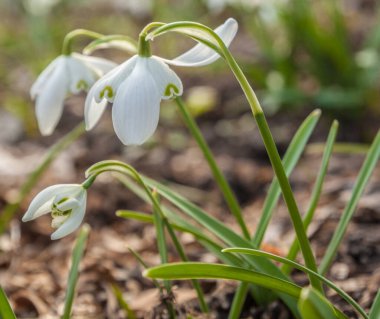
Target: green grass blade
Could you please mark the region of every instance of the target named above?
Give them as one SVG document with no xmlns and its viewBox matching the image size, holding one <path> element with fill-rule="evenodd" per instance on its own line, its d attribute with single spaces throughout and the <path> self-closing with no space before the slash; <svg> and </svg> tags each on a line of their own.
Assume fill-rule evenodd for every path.
<svg viewBox="0 0 380 319">
<path fill-rule="evenodd" d="M 165 216 L 167 216 L 172 227 L 177 230 L 183 232 L 188 233 L 194 236 L 198 242 L 211 252 L 222 261 L 228 264 L 237 266 L 241 266 L 245 263 L 241 259 L 234 256 L 233 255 L 229 256 L 220 252 L 224 248 L 204 234 L 204 233 L 194 226 L 189 224 L 184 221 L 177 215 L 173 213 L 168 214 L 168 210 L 164 209 Z M 124 210 L 120 210 L 116 212 L 117 216 L 128 219 L 131 218 L 139 221 L 153 224 L 153 217 L 147 214 L 133 211 Z M 229 258 L 232 256 L 234 258 Z M 228 258 L 224 257 L 228 256 Z"/>
<path fill-rule="evenodd" d="M 151 187 L 156 189 L 159 194 L 181 210 L 181 211 L 192 218 L 222 240 L 229 245 L 253 248 L 251 242 L 243 238 L 234 232 L 218 220 L 204 212 L 203 210 L 194 204 L 188 201 L 183 197 L 161 184 L 157 182 L 144 177 L 144 181 Z M 249 264 L 258 270 L 273 276 L 286 280 L 289 279 L 271 262 L 264 258 L 245 258 Z M 280 296 L 293 312 L 295 310 L 294 301 L 289 299 L 285 294 Z"/>
<path fill-rule="evenodd" d="M 14 313 L 6 295 L 1 286 L 0 288 L 0 318 L 5 319 L 16 319 L 16 317 Z"/>
<path fill-rule="evenodd" d="M 329 287 L 334 290 L 355 309 L 363 318 L 368 319 L 368 317 L 366 313 L 354 299 L 328 279 L 317 273 L 304 266 L 286 258 L 263 251 L 255 249 L 238 248 L 232 247 L 234 248 L 227 248 L 223 250 L 223 252 L 236 253 L 249 254 L 255 256 L 264 256 L 279 262 L 285 264 L 302 271 L 313 276 L 325 284 Z"/>
<path fill-rule="evenodd" d="M 2 211 L 0 215 L 0 234 L 4 232 L 8 225 L 10 221 L 17 212 L 22 202 L 25 198 L 30 192 L 53 161 L 59 154 L 69 146 L 85 132 L 85 128 L 83 123 L 81 123 L 50 148 L 49 150 L 40 164 L 29 176 L 25 183 L 22 186 L 20 190 L 17 198 L 15 202 L 7 204 Z"/>
<path fill-rule="evenodd" d="M 370 319 L 376 319 L 380 318 L 380 289 L 379 289 L 376 296 L 370 311 L 369 318 Z"/>
<path fill-rule="evenodd" d="M 378 132 L 372 145 L 371 146 L 369 151 L 363 164 L 353 189 L 351 197 L 345 209 L 335 232 L 330 242 L 318 271 L 322 274 L 325 274 L 333 260 L 340 244 L 344 236 L 346 230 L 355 210 L 360 198 L 377 163 L 380 155 L 380 132 Z"/>
<path fill-rule="evenodd" d="M 123 297 L 122 291 L 120 289 L 116 284 L 112 284 L 112 290 L 118 302 L 120 307 L 122 308 L 127 316 L 128 319 L 137 319 L 137 318 L 134 312 L 133 312 L 128 304 Z"/>
<path fill-rule="evenodd" d="M 150 268 L 144 272 L 144 276 L 151 278 L 172 279 L 229 279 L 248 282 L 268 289 L 287 294 L 292 297 L 299 298 L 301 290 L 301 288 L 294 284 L 265 274 L 243 268 L 218 264 L 214 264 L 194 262 L 189 262 L 187 263 L 173 263 Z"/>
<path fill-rule="evenodd" d="M 318 110 L 314 110 L 303 122 L 295 134 L 283 158 L 283 164 L 286 173 L 288 177 L 294 168 L 303 152 L 308 141 L 319 119 L 321 112 Z M 274 210 L 277 204 L 281 194 L 281 189 L 279 184 L 277 178 L 274 178 L 270 187 L 266 198 L 264 204 L 262 215 L 252 241 L 255 247 L 259 247 L 261 244 Z"/>
<path fill-rule="evenodd" d="M 82 226 L 82 227 L 77 238 L 72 254 L 72 262 L 67 285 L 65 301 L 64 312 L 61 318 L 64 319 L 70 319 L 72 307 L 74 299 L 75 294 L 75 290 L 79 274 L 79 265 L 85 250 L 86 245 L 88 237 L 90 231 L 90 227 L 86 224 Z"/>
<path fill-rule="evenodd" d="M 332 154 L 334 143 L 336 139 L 338 128 L 338 122 L 334 121 L 332 125 L 328 136 L 323 155 L 321 164 L 313 190 L 310 201 L 309 206 L 305 215 L 303 219 L 303 222 L 306 232 L 312 220 L 322 191 L 323 184 L 327 171 L 330 159 Z M 295 259 L 299 250 L 299 245 L 297 239 L 295 238 L 288 253 L 287 258 L 291 260 Z M 291 267 L 288 265 L 283 265 L 282 270 L 288 275 L 291 271 Z"/>
<path fill-rule="evenodd" d="M 214 234 L 214 235 L 229 241 L 228 245 L 233 246 L 252 247 L 252 242 L 241 237 L 215 218 L 211 217 L 200 208 L 173 191 L 159 183 L 140 175 L 134 168 L 127 164 L 119 161 L 111 160 L 107 160 L 95 164 L 86 171 L 86 178 L 93 177 L 105 172 L 116 172 L 121 173 L 127 176 L 132 176 L 146 191 L 148 196 L 152 197 L 149 188 L 155 189 L 159 195 L 169 200 L 174 205 L 182 210 L 186 214 L 192 218 Z M 288 278 L 271 262 L 264 258 L 257 258 L 253 259 L 248 256 L 243 257 L 249 262 L 251 266 L 264 272 L 282 279 L 286 281 Z M 298 310 L 294 300 L 289 298 L 286 294 L 279 295 L 295 315 L 298 315 Z M 160 209 L 155 199 L 151 198 L 152 202 L 156 209 Z"/>
<path fill-rule="evenodd" d="M 312 319 L 337 319 L 338 317 L 329 301 L 322 295 L 316 290 L 311 287 L 307 287 L 302 289 L 300 298 L 298 302 L 298 306 L 301 314 L 303 318 Z"/>
</svg>

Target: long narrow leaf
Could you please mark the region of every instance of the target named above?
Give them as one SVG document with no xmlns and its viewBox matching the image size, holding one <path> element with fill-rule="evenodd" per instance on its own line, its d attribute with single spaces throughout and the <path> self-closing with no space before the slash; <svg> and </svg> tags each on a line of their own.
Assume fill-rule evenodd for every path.
<svg viewBox="0 0 380 319">
<path fill-rule="evenodd" d="M 327 249 L 323 259 L 319 268 L 319 272 L 322 274 L 325 274 L 333 260 L 351 219 L 366 185 L 367 185 L 368 181 L 371 176 L 374 169 L 379 159 L 380 153 L 380 132 L 378 132 L 359 173 L 356 183 L 355 183 L 351 197 L 343 213 L 339 223 Z"/>
<path fill-rule="evenodd" d="M 81 229 L 78 236 L 73 250 L 72 257 L 72 263 L 69 275 L 66 293 L 64 312 L 61 319 L 70 319 L 72 306 L 73 304 L 75 294 L 75 290 L 79 273 L 79 265 L 85 250 L 86 245 L 88 237 L 90 230 L 90 228 L 86 223 Z"/>
<path fill-rule="evenodd" d="M 312 220 L 322 191 L 323 184 L 327 171 L 330 159 L 332 154 L 334 143 L 336 139 L 338 128 L 338 122 L 334 121 L 332 125 L 328 136 L 323 155 L 321 164 L 313 190 L 310 201 L 309 206 L 305 215 L 303 219 L 303 222 L 306 232 Z M 299 250 L 299 245 L 297 239 L 295 238 L 292 244 L 288 254 L 287 258 L 293 260 L 295 259 Z M 288 274 L 291 272 L 291 267 L 285 264 L 282 268 L 283 271 Z"/>
<path fill-rule="evenodd" d="M 172 279 L 229 279 L 248 282 L 257 285 L 282 293 L 284 293 L 292 297 L 299 298 L 301 290 L 301 288 L 294 284 L 265 274 L 242 268 L 218 264 L 214 264 L 194 262 L 190 262 L 186 263 L 173 263 L 150 268 L 144 272 L 144 276 L 151 278 Z"/>
<path fill-rule="evenodd" d="M 321 113 L 320 110 L 314 110 L 303 122 L 295 134 L 283 158 L 283 164 L 286 173 L 288 177 L 297 163 L 318 121 Z M 263 211 L 252 241 L 255 247 L 259 247 L 261 244 L 275 207 L 276 207 L 281 194 L 281 190 L 277 178 L 274 178 L 270 187 L 264 203 Z"/>
<path fill-rule="evenodd" d="M 249 254 L 255 256 L 264 256 L 270 258 L 274 260 L 290 266 L 306 273 L 312 275 L 325 284 L 334 290 L 356 310 L 363 318 L 368 319 L 368 317 L 366 313 L 354 299 L 328 279 L 317 273 L 304 266 L 286 258 L 260 250 L 243 248 L 238 248 L 232 247 L 234 248 L 227 248 L 223 250 L 223 252 L 236 253 Z"/>
<path fill-rule="evenodd" d="M 376 296 L 370 311 L 369 318 L 370 319 L 376 319 L 380 318 L 380 289 L 379 289 Z"/>
<path fill-rule="evenodd" d="M 6 295 L 3 289 L 0 286 L 0 318 L 7 319 L 16 319 L 16 317 L 14 313 Z"/>
<path fill-rule="evenodd" d="M 303 318 L 314 319 L 337 319 L 338 317 L 329 301 L 321 294 L 316 290 L 311 287 L 307 287 L 302 289 L 300 298 L 298 302 L 299 309 L 301 314 Z"/>
<path fill-rule="evenodd" d="M 214 235 L 229 241 L 227 245 L 252 248 L 252 243 L 249 241 L 244 239 L 216 219 L 210 216 L 201 209 L 178 194 L 172 191 L 161 184 L 140 175 L 134 168 L 127 164 L 119 161 L 111 160 L 107 160 L 95 164 L 86 171 L 86 176 L 96 176 L 104 172 L 118 172 L 132 177 L 150 194 L 148 188 L 155 189 L 159 195 L 167 199 L 173 204 L 179 208 L 186 214 L 202 225 L 214 234 Z M 249 262 L 251 266 L 261 271 L 282 279 L 286 281 L 288 279 L 273 263 L 266 259 L 261 257 L 253 259 L 248 256 L 243 257 Z M 298 316 L 298 310 L 294 300 L 290 299 L 286 294 L 280 294 L 280 296 L 292 311 L 292 312 Z"/>
</svg>

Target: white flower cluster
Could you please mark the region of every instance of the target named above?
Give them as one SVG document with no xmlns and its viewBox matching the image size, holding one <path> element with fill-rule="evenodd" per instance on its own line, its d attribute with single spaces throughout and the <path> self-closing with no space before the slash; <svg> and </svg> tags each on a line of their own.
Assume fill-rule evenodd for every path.
<svg viewBox="0 0 380 319">
<path fill-rule="evenodd" d="M 88 130 L 94 127 L 99 120 L 109 102 L 113 103 L 112 118 L 115 131 L 120 140 L 126 145 L 133 144 L 141 144 L 153 134 L 158 124 L 160 105 L 161 100 L 182 95 L 183 89 L 182 82 L 175 72 L 170 69 L 168 65 L 193 67 L 207 65 L 217 60 L 219 56 L 214 50 L 201 43 L 174 59 L 169 60 L 154 56 L 149 57 L 136 55 L 118 66 L 111 62 L 104 59 L 86 56 L 76 53 L 59 56 L 43 71 L 31 88 L 31 97 L 36 100 L 36 111 L 39 128 L 43 135 L 50 135 L 55 128 L 62 114 L 65 97 L 70 93 L 75 94 L 83 90 L 89 90 L 85 104 L 85 122 Z M 84 218 L 87 194 L 85 185 L 70 185 L 62 184 L 48 187 L 39 193 L 33 200 L 24 216 L 22 221 L 29 221 L 50 212 L 52 217 L 52 227 L 58 229 L 52 234 L 51 239 L 59 239 L 76 230 Z M 237 32 L 237 22 L 233 19 L 229 19 L 223 24 L 214 30 L 228 47 Z"/>
<path fill-rule="evenodd" d="M 143 144 L 154 132 L 158 124 L 160 100 L 182 95 L 183 90 L 182 83 L 178 76 L 167 65 L 185 66 L 190 67 L 207 65 L 218 59 L 219 55 L 204 44 L 199 43 L 194 47 L 178 57 L 171 60 L 164 59 L 156 56 L 144 57 L 136 55 L 117 67 L 114 63 L 104 59 L 86 56 L 75 53 L 59 56 L 43 71 L 31 89 L 31 97 L 36 100 L 36 111 L 39 128 L 43 135 L 51 135 L 61 116 L 65 97 L 69 93 L 75 94 L 82 90 L 90 89 L 85 102 L 85 122 L 88 130 L 94 127 L 103 113 L 108 102 L 113 103 L 112 118 L 115 131 L 120 140 L 126 145 L 133 144 Z M 237 22 L 231 18 L 214 30 L 222 39 L 227 46 L 231 43 L 237 31 Z"/>
</svg>

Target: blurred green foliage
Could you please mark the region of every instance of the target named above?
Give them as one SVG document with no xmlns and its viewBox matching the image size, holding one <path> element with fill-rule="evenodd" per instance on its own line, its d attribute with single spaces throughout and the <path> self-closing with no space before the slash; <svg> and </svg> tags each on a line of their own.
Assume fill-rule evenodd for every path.
<svg viewBox="0 0 380 319">
<path fill-rule="evenodd" d="M 37 75 L 61 50 L 62 41 L 66 33 L 76 28 L 85 28 L 106 34 L 118 33 L 136 36 L 144 25 L 152 21 L 196 20 L 211 26 L 218 26 L 227 16 L 234 16 L 240 23 L 239 38 L 233 43 L 233 50 L 258 93 L 262 102 L 269 114 L 283 108 L 306 107 L 319 107 L 338 117 L 354 118 L 362 114 L 380 115 L 380 61 L 379 57 L 380 39 L 380 11 L 378 1 L 372 0 L 226 0 L 199 0 L 189 1 L 157 0 L 1 0 L 0 5 L 0 85 L 1 107 L 13 113 L 24 123 L 27 132 L 34 132 L 36 128 L 33 113 L 34 106 L 29 97 L 28 91 Z M 218 87 L 219 74 L 228 71 L 222 63 L 216 63 L 209 67 L 192 70 L 192 77 L 202 80 L 196 82 L 189 80 L 194 85 L 210 85 Z M 187 39 L 171 36 L 154 43 L 155 51 L 171 58 L 191 45 Z M 120 62 L 126 58 L 125 53 L 105 51 L 99 53 Z M 87 39 L 76 41 L 75 46 L 80 50 L 88 43 Z M 180 71 L 186 84 L 188 71 L 182 67 Z"/>
<path fill-rule="evenodd" d="M 315 106 L 340 116 L 353 117 L 363 112 L 368 111 L 379 114 L 380 94 L 380 62 L 378 49 L 380 45 L 380 13 L 378 1 L 366 1 L 369 8 L 365 10 L 363 1 L 325 0 L 273 0 L 266 2 L 266 6 L 255 6 L 250 13 L 243 13 L 245 26 L 257 42 L 257 51 L 255 56 L 245 62 L 245 68 L 255 86 L 263 91 L 264 105 L 274 111 L 282 107 Z M 268 7 L 270 1 L 272 6 Z"/>
</svg>

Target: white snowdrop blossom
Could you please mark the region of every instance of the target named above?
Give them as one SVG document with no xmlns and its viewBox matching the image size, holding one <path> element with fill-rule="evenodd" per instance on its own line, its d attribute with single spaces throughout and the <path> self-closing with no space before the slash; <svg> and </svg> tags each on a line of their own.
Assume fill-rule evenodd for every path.
<svg viewBox="0 0 380 319">
<path fill-rule="evenodd" d="M 36 100 L 36 115 L 40 131 L 44 135 L 50 135 L 55 128 L 62 114 L 64 102 L 64 100 L 69 93 L 76 94 L 83 90 L 88 90 L 94 84 L 96 80 L 116 66 L 116 64 L 103 58 L 85 56 L 77 53 L 72 53 L 69 55 L 61 55 L 54 59 L 39 76 L 31 88 L 30 92 L 31 98 Z"/>
<path fill-rule="evenodd" d="M 170 69 L 168 65 L 195 67 L 209 64 L 220 58 L 219 54 L 204 44 L 200 43 L 188 51 L 174 59 L 168 60 L 155 56 L 145 57 L 136 55 L 120 65 L 98 80 L 88 93 L 85 105 L 85 120 L 87 130 L 92 129 L 98 121 L 106 108 L 106 101 L 113 103 L 112 116 L 113 126 L 118 137 L 125 145 L 138 144 L 144 143 L 155 131 L 159 120 L 160 103 L 162 99 L 169 99 L 173 97 L 182 95 L 183 89 L 182 83 L 178 76 Z M 221 38 L 227 46 L 231 43 L 237 31 L 237 22 L 233 19 L 229 19 L 223 24 L 214 30 Z"/>
<path fill-rule="evenodd" d="M 87 194 L 86 188 L 79 184 L 60 184 L 58 185 L 50 186 L 40 192 L 32 201 L 27 211 L 22 219 L 23 223 L 32 220 L 50 212 L 51 212 L 52 222 L 51 226 L 57 230 L 50 236 L 52 240 L 60 239 L 76 230 L 82 222 L 85 214 Z"/>
</svg>

